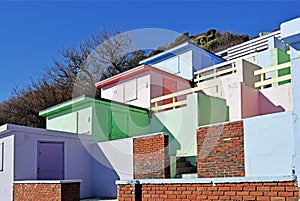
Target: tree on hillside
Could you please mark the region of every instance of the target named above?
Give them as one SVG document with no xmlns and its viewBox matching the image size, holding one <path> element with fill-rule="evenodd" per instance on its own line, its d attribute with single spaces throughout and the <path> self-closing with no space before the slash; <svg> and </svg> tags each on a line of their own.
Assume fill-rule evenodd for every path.
<svg viewBox="0 0 300 201">
<path fill-rule="evenodd" d="M 96 89 L 94 84 L 99 81 L 137 66 L 139 61 L 145 58 L 145 52 L 140 50 L 135 51 L 131 51 L 132 40 L 127 34 L 120 34 L 121 30 L 107 30 L 105 27 L 100 34 L 93 35 L 89 38 L 78 45 L 67 48 L 61 51 L 62 59 L 55 59 L 53 66 L 47 68 L 41 78 L 37 80 L 32 80 L 25 88 L 19 89 L 15 89 L 11 98 L 5 101 L 0 104 L 0 124 L 10 123 L 35 127 L 45 127 L 45 118 L 39 117 L 38 113 L 42 110 L 71 99 L 75 96 L 86 95 L 94 97 L 99 97 L 99 93 Z"/>
<path fill-rule="evenodd" d="M 41 79 L 38 81 L 33 81 L 24 88 L 22 89 L 14 89 L 12 97 L 8 100 L 0 104 L 0 121 L 1 125 L 7 123 L 23 125 L 35 127 L 45 127 L 45 118 L 38 116 L 39 111 L 45 109 L 45 106 L 49 106 L 54 105 L 58 103 L 63 102 L 68 100 L 68 96 L 63 93 L 65 91 L 59 85 L 50 83 L 46 79 Z"/>
<path fill-rule="evenodd" d="M 72 87 L 74 96 L 78 96 L 84 94 L 99 97 L 99 93 L 94 86 L 96 82 L 107 78 L 137 66 L 139 61 L 145 58 L 145 52 L 141 50 L 132 51 L 132 41 L 129 35 L 123 33 L 119 30 L 109 30 L 103 27 L 101 34 L 93 35 L 89 38 L 81 43 L 77 46 L 73 46 L 62 51 L 63 61 L 55 61 L 55 65 L 47 70 L 47 74 L 49 78 L 54 80 L 61 85 Z"/>
</svg>

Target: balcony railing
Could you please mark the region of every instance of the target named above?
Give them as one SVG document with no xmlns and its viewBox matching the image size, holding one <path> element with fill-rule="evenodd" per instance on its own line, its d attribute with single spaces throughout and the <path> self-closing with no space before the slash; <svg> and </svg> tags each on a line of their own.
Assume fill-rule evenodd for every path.
<svg viewBox="0 0 300 201">
<path fill-rule="evenodd" d="M 157 112 L 162 110 L 171 109 L 175 109 L 181 106 L 183 106 L 187 104 L 186 95 L 204 90 L 206 89 L 215 88 L 216 92 L 215 96 L 220 96 L 220 94 L 219 87 L 221 83 L 220 81 L 216 81 L 211 83 L 206 84 L 202 84 L 196 87 L 184 90 L 166 95 L 152 99 L 151 100 L 151 104 L 155 104 L 153 105 L 155 106 L 151 107 L 151 110 Z M 169 103 L 165 104 L 162 102 L 169 99 L 173 100 L 172 101 L 172 103 Z M 178 101 L 179 97 L 182 97 L 185 96 L 184 100 Z"/>
<path fill-rule="evenodd" d="M 256 63 L 256 57 L 257 53 L 253 53 L 246 56 L 242 57 L 232 60 L 223 62 L 224 63 L 217 64 L 213 66 L 206 68 L 200 70 L 194 73 L 194 82 L 197 83 L 207 80 L 216 78 L 222 76 L 232 73 L 235 73 L 236 71 L 236 62 L 243 59 L 247 59 L 251 58 L 252 59 L 252 63 Z"/>
<path fill-rule="evenodd" d="M 291 64 L 291 62 L 286 62 L 288 63 L 285 63 L 267 68 L 262 69 L 254 71 L 254 75 L 256 76 L 260 76 L 261 78 L 261 80 L 260 81 L 255 83 L 255 88 L 258 88 L 263 89 L 270 85 L 277 83 L 283 82 L 284 81 L 290 81 L 291 79 L 291 75 L 290 73 L 285 75 L 279 76 L 269 79 L 265 79 L 266 75 L 266 73 L 268 73 L 281 70 L 282 69 L 290 68 Z"/>
</svg>

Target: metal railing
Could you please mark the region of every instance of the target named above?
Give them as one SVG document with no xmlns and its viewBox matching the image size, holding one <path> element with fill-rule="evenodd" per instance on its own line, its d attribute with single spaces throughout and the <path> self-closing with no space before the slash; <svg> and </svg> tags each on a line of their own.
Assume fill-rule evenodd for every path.
<svg viewBox="0 0 300 201">
<path fill-rule="evenodd" d="M 291 80 L 291 75 L 290 73 L 286 75 L 280 76 L 275 77 L 270 79 L 265 79 L 266 75 L 266 73 L 271 73 L 269 72 L 277 71 L 283 69 L 290 68 L 291 64 L 291 62 L 287 62 L 285 63 L 267 68 L 262 69 L 254 71 L 254 75 L 257 76 L 259 76 L 260 74 L 261 79 L 260 81 L 255 83 L 255 88 L 257 88 L 264 89 L 267 85 L 271 85 L 272 84 Z"/>
</svg>

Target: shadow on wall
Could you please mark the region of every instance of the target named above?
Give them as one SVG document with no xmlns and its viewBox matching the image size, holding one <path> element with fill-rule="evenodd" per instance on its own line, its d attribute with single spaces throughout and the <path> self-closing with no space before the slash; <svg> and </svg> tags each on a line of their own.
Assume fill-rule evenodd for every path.
<svg viewBox="0 0 300 201">
<path fill-rule="evenodd" d="M 259 107 L 260 115 L 268 114 L 272 113 L 283 112 L 286 110 L 281 106 L 280 105 L 278 106 L 274 105 L 269 99 L 260 92 L 258 94 Z"/>
<path fill-rule="evenodd" d="M 150 110 L 149 115 L 151 123 L 151 132 L 155 133 L 156 132 L 162 132 L 168 134 L 169 138 L 169 155 L 176 155 L 177 150 L 179 150 L 181 149 L 181 145 L 180 143 L 172 133 L 164 124 L 155 114 L 152 110 L 151 112 Z"/>
<path fill-rule="evenodd" d="M 117 186 L 115 183 L 116 180 L 120 180 L 120 177 L 117 172 L 113 167 L 106 156 L 97 144 L 94 144 L 93 147 L 92 165 L 93 179 L 92 177 L 93 183 L 93 192 L 95 196 L 114 198 L 118 197 L 117 196 Z"/>
</svg>

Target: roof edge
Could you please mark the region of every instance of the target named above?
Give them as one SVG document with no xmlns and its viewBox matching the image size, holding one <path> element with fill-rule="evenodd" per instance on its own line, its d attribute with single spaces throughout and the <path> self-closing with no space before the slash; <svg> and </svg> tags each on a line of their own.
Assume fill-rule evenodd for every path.
<svg viewBox="0 0 300 201">
<path fill-rule="evenodd" d="M 123 108 L 127 108 L 132 111 L 145 112 L 147 112 L 148 114 L 149 110 L 148 109 L 130 105 L 110 100 L 104 99 L 96 99 L 84 96 L 81 96 L 68 101 L 67 101 L 51 107 L 47 109 L 43 110 L 39 112 L 39 116 L 46 117 L 71 108 L 82 104 L 89 103 L 96 103 L 101 104 L 112 105 L 115 107 Z"/>
<path fill-rule="evenodd" d="M 153 67 L 146 64 L 144 64 L 140 66 L 124 72 L 116 75 L 112 77 L 106 79 L 102 81 L 96 83 L 95 86 L 98 88 L 102 88 L 104 87 L 118 82 L 125 78 L 140 74 L 141 73 L 148 71 L 156 72 L 161 74 L 170 76 L 171 77 L 176 77 L 176 79 L 178 79 L 184 82 L 189 82 L 188 80 L 176 75 L 170 73 L 166 71 Z"/>
</svg>

